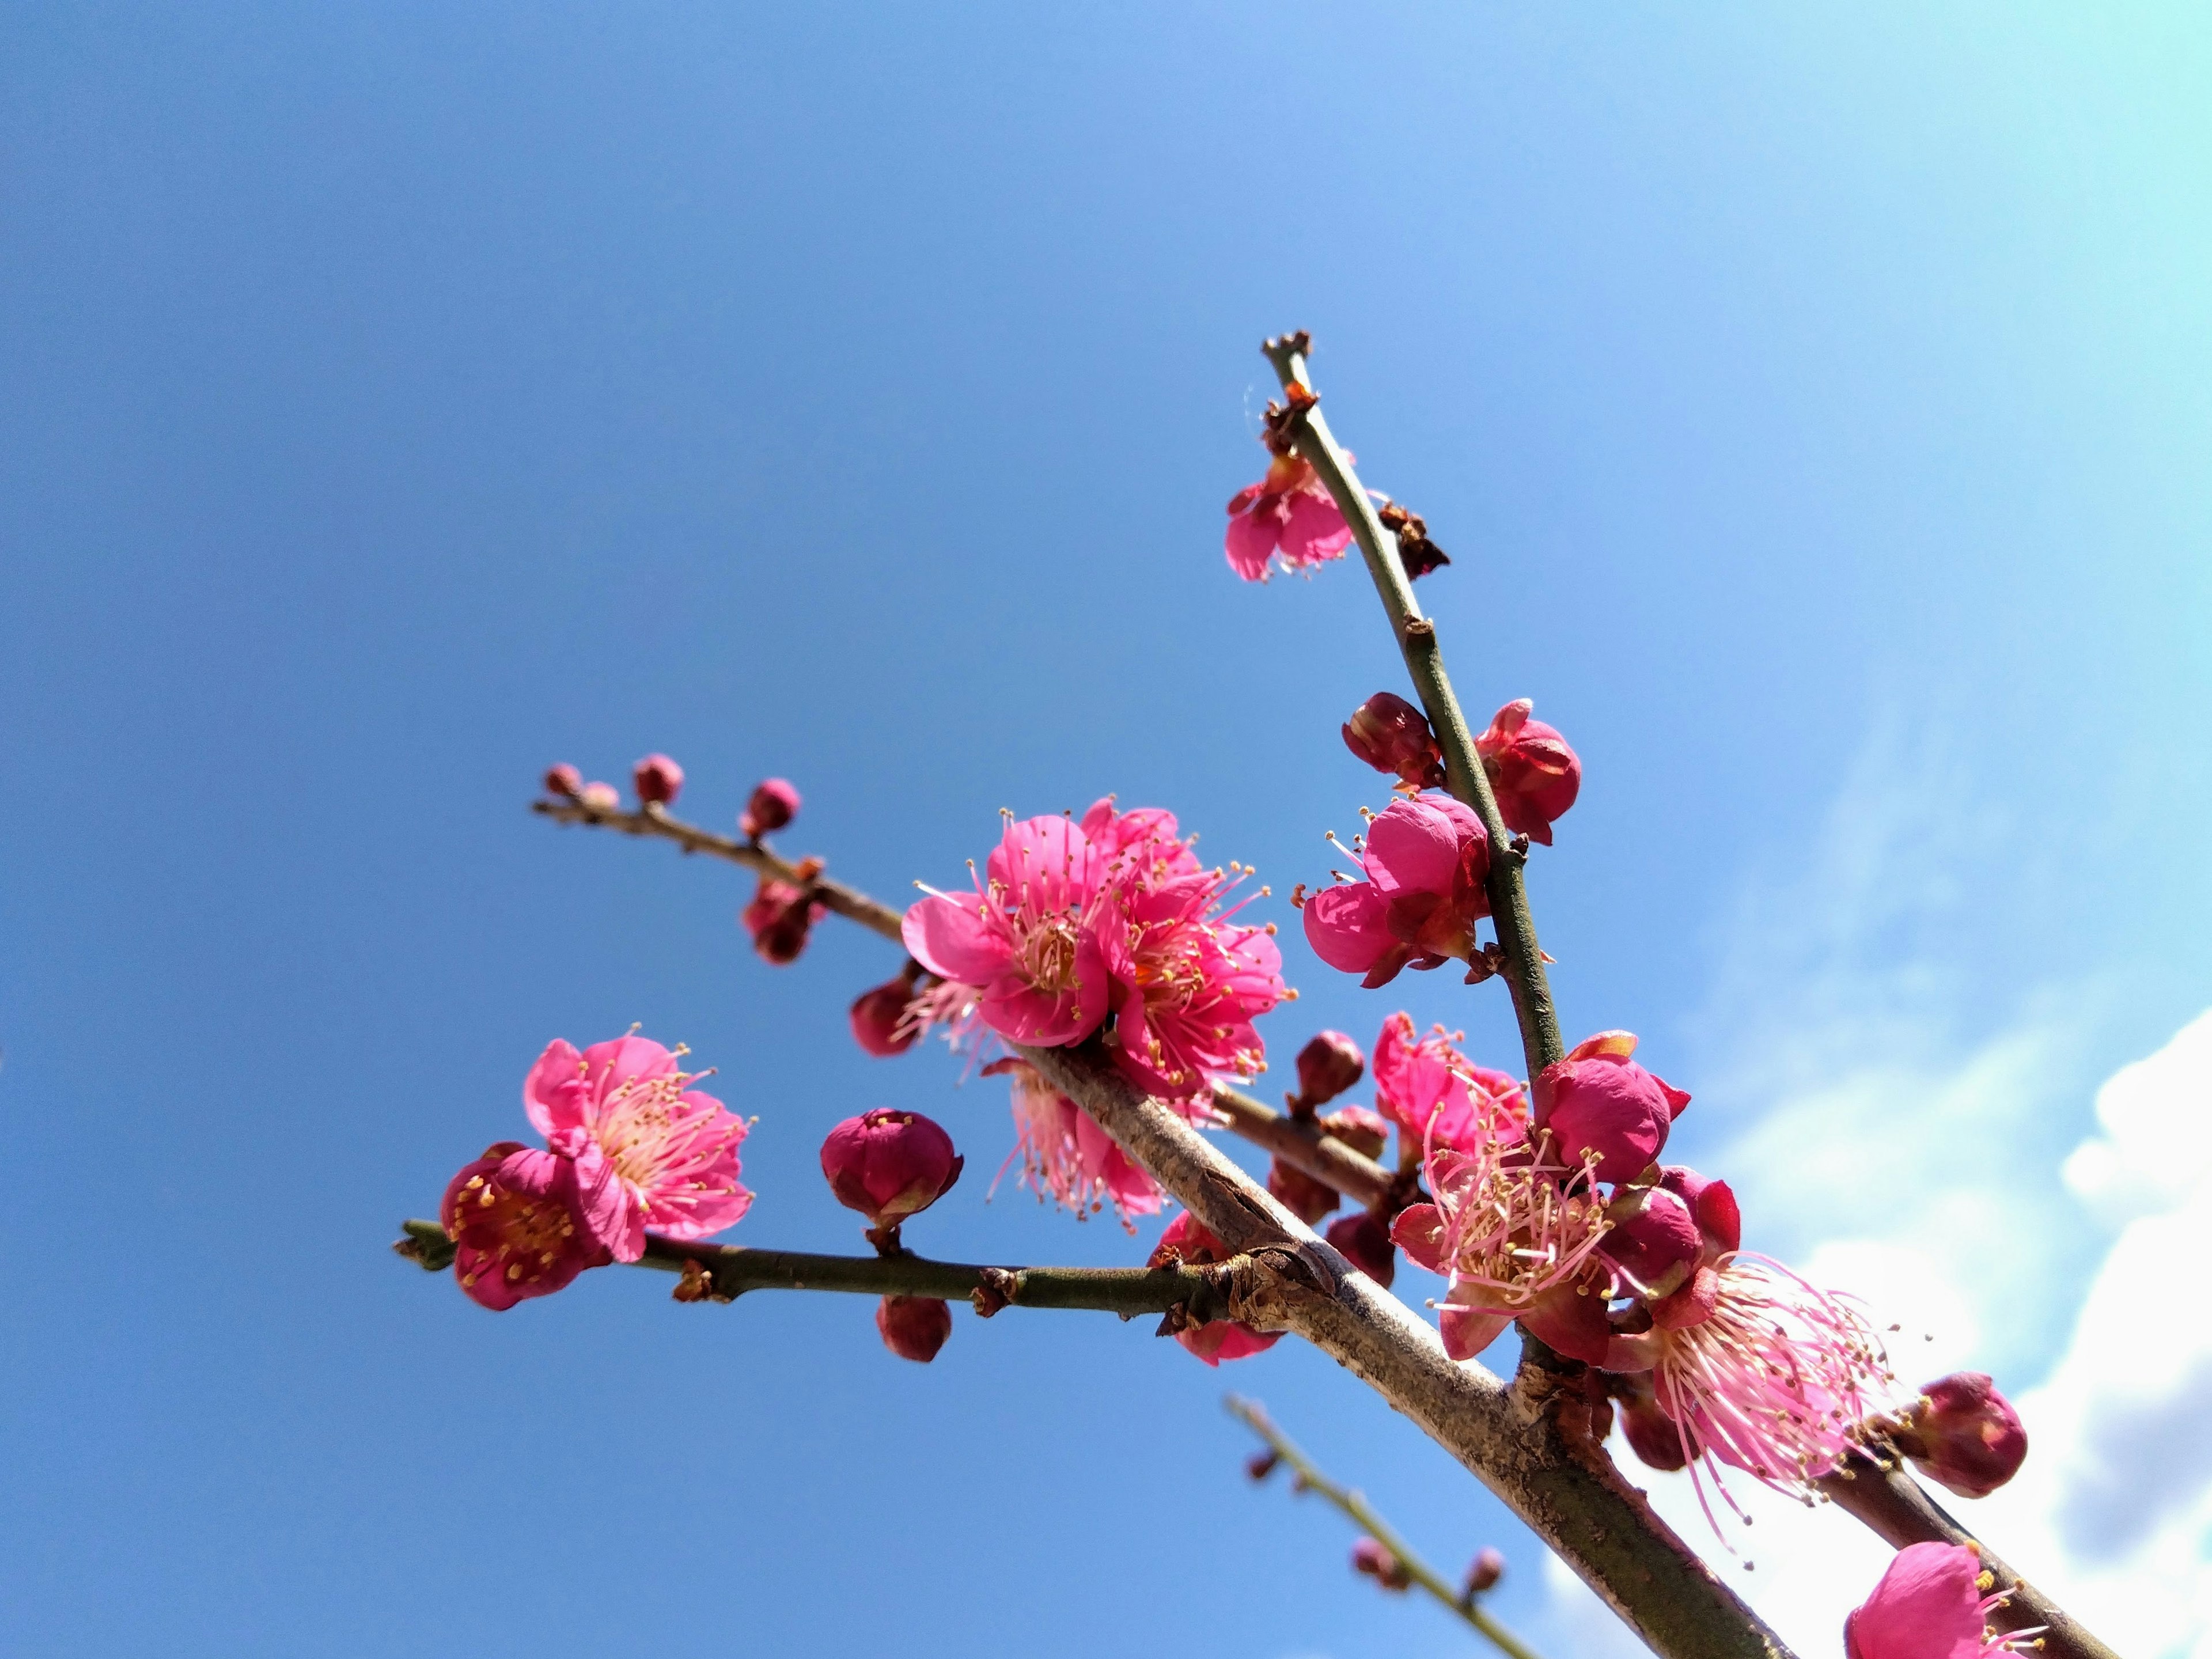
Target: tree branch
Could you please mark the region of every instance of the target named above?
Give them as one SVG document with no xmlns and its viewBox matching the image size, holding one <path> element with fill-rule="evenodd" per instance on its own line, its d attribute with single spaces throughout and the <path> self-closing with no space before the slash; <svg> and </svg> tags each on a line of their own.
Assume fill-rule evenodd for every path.
<svg viewBox="0 0 2212 1659">
<path fill-rule="evenodd" d="M 937 1261 L 910 1255 L 848 1256 L 672 1241 L 648 1233 L 645 1256 L 635 1266 L 682 1273 L 701 1284 L 703 1295 L 721 1302 L 757 1290 L 787 1290 L 968 1299 L 988 1315 L 1006 1306 L 1105 1311 L 1127 1318 L 1159 1313 L 1194 1325 L 1227 1316 L 1233 1291 L 1253 1269 L 1243 1257 L 1214 1266 L 1177 1265 L 1158 1268 L 1005 1267 Z M 430 1271 L 443 1271 L 454 1259 L 452 1240 L 438 1223 L 412 1218 L 401 1224 L 405 1237 L 394 1249 Z"/>
<path fill-rule="evenodd" d="M 1450 1361 L 1435 1330 L 1322 1242 L 1173 1110 L 1133 1087 L 1096 1042 L 1074 1049 L 1015 1049 L 1079 1105 L 1231 1249 L 1250 1256 L 1253 1270 L 1231 1285 L 1231 1315 L 1261 1328 L 1290 1329 L 1314 1342 L 1365 1381 L 1481 1480 L 1586 1582 L 1650 1647 L 1667 1659 L 1787 1659 L 1789 1650 L 1654 1513 L 1641 1494 L 1628 1486 L 1588 1431 L 1587 1407 L 1577 1393 L 1506 1386 L 1480 1365 Z"/>
<path fill-rule="evenodd" d="M 1227 1085 L 1215 1085 L 1211 1097 L 1234 1132 L 1366 1208 L 1387 1205 L 1394 1210 L 1420 1198 L 1417 1188 L 1320 1127 L 1316 1122 L 1282 1114 Z"/>
<path fill-rule="evenodd" d="M 2039 1644 L 2045 1659 L 2118 1659 L 2117 1654 L 2026 1581 L 1931 1498 L 1917 1480 L 1903 1468 L 1884 1468 L 1863 1454 L 1854 1452 L 1841 1469 L 1819 1482 L 1823 1493 L 1897 1549 L 1928 1540 L 1956 1545 L 1974 1543 L 1980 1551 L 1983 1567 L 1994 1576 L 1996 1589 L 2010 1591 L 2010 1601 L 1992 1613 L 1992 1624 L 2007 1631 L 2048 1627 Z"/>
<path fill-rule="evenodd" d="M 1512 1659 L 1538 1659 L 1534 1653 L 1483 1610 L 1473 1592 L 1455 1592 L 1376 1512 L 1359 1492 L 1343 1487 L 1328 1478 L 1274 1425 L 1258 1403 L 1232 1394 L 1224 1398 L 1225 1407 L 1266 1442 L 1279 1458 L 1296 1472 L 1302 1489 L 1316 1492 L 1384 1547 L 1417 1584 Z"/>
<path fill-rule="evenodd" d="M 1290 430 L 1296 453 L 1313 467 L 1352 530 L 1443 753 L 1451 793 L 1477 814 L 1487 832 L 1491 853 L 1487 890 L 1531 1079 L 1565 1053 L 1522 878 L 1527 842 L 1508 834 L 1475 748 L 1474 737 L 1445 672 L 1434 623 L 1424 617 L 1398 557 L 1396 546 L 1315 403 L 1293 398 L 1294 417 Z M 1304 359 L 1310 340 L 1301 332 L 1267 342 L 1263 348 L 1285 390 L 1313 395 Z"/>
</svg>

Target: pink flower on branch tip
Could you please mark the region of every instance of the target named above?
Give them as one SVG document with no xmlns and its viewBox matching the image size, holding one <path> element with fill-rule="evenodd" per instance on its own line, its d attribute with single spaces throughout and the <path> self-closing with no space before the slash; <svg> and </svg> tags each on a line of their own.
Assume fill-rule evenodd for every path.
<svg viewBox="0 0 2212 1659">
<path fill-rule="evenodd" d="M 811 926 L 826 912 L 826 906 L 806 887 L 763 875 L 758 880 L 755 896 L 741 914 L 740 920 L 751 936 L 756 952 L 773 965 L 788 965 L 802 955 L 810 937 Z"/>
<path fill-rule="evenodd" d="M 1893 1556 L 1868 1601 L 1846 1617 L 1844 1638 L 1847 1659 L 1984 1659 L 2037 1646 L 2038 1629 L 2001 1634 L 1990 1628 L 1988 1616 L 2008 1599 L 2008 1593 L 1990 1593 L 1991 1581 L 1974 1546 L 1929 1541 L 1907 1545 Z"/>
<path fill-rule="evenodd" d="M 1261 1332 L 1245 1323 L 1230 1320 L 1216 1320 L 1199 1327 L 1176 1331 L 1176 1337 L 1180 1344 L 1210 1366 L 1262 1352 L 1280 1340 L 1280 1332 Z M 1185 1211 L 1168 1225 L 1148 1260 L 1147 1267 L 1157 1267 L 1175 1264 L 1212 1265 L 1228 1261 L 1233 1253 L 1193 1215 Z"/>
<path fill-rule="evenodd" d="M 1922 1473 L 1960 1497 L 1983 1498 L 2007 1483 L 2019 1471 L 2027 1452 L 2027 1437 L 2018 1414 L 1986 1373 L 1954 1373 L 1923 1386 L 1917 1399 L 1899 1413 L 1890 1438 Z"/>
<path fill-rule="evenodd" d="M 767 779 L 756 786 L 738 821 L 740 832 L 752 841 L 787 826 L 794 819 L 802 801 L 799 790 L 787 780 L 779 777 Z"/>
<path fill-rule="evenodd" d="M 837 1124 L 825 1139 L 819 1155 L 823 1171 L 839 1202 L 866 1217 L 875 1228 L 893 1227 L 932 1205 L 957 1182 L 965 1161 L 955 1152 L 951 1139 L 941 1127 L 922 1115 L 878 1108 Z"/>
<path fill-rule="evenodd" d="M 584 782 L 578 769 L 572 764 L 562 763 L 549 768 L 544 776 L 543 786 L 546 793 L 553 797 L 573 799 L 580 796 L 584 787 Z"/>
<path fill-rule="evenodd" d="M 876 1315 L 877 1328 L 884 1346 L 901 1358 L 924 1364 L 933 1361 L 951 1334 L 952 1323 L 950 1308 L 943 1299 L 888 1294 L 880 1298 Z"/>
<path fill-rule="evenodd" d="M 1009 1058 L 985 1066 L 982 1074 L 1009 1076 L 1018 1145 L 1007 1161 L 1023 1159 L 1023 1184 L 1083 1218 L 1110 1204 L 1127 1231 L 1134 1231 L 1130 1216 L 1156 1214 L 1161 1207 L 1161 1189 L 1142 1166 L 1130 1158 L 1080 1107 L 1057 1091 L 1025 1061 Z"/>
<path fill-rule="evenodd" d="M 1342 556 L 1352 538 L 1352 530 L 1327 489 L 1310 465 L 1290 453 L 1276 453 L 1263 479 L 1238 491 L 1229 501 L 1225 553 L 1231 570 L 1246 581 L 1266 581 L 1274 568 L 1300 572 Z"/>
<path fill-rule="evenodd" d="M 1655 1161 L 1664 1145 L 1672 1122 L 1692 1098 L 1638 1065 L 1631 1059 L 1638 1039 L 1626 1031 L 1607 1031 L 1586 1039 L 1535 1078 L 1533 1091 L 1535 1128 L 1548 1133 L 1563 1159 L 1579 1164 L 1586 1152 L 1595 1157 L 1595 1180 L 1608 1183 L 1632 1180 Z"/>
<path fill-rule="evenodd" d="M 441 1200 L 441 1222 L 455 1243 L 455 1273 L 462 1291 L 485 1308 L 504 1311 L 520 1301 L 561 1290 L 587 1268 L 610 1261 L 610 1252 L 582 1225 L 576 1166 L 570 1159 L 510 1141 L 495 1144 L 455 1175 Z"/>
<path fill-rule="evenodd" d="M 752 1194 L 739 1183 L 739 1147 L 749 1127 L 712 1097 L 690 1088 L 699 1076 L 683 1073 L 674 1053 L 647 1039 L 629 1035 L 581 1051 L 561 1039 L 549 1045 L 525 1080 L 524 1100 L 528 1116 L 555 1152 L 574 1164 L 579 1218 L 592 1238 L 622 1262 L 640 1260 L 648 1229 L 680 1242 L 701 1238 L 734 1224 L 749 1208 Z"/>
<path fill-rule="evenodd" d="M 922 1030 L 922 1021 L 912 1010 L 917 995 L 914 979 L 903 974 L 862 993 L 850 1006 L 848 1016 L 855 1041 L 865 1052 L 875 1057 L 890 1057 L 902 1053 L 913 1046 Z"/>
<path fill-rule="evenodd" d="M 1444 785 L 1446 772 L 1440 750 L 1425 714 L 1419 708 L 1394 694 L 1380 691 L 1366 700 L 1341 727 L 1342 739 L 1353 756 L 1378 772 L 1398 779 L 1395 787 L 1410 793 Z"/>
<path fill-rule="evenodd" d="M 682 767 L 665 754 L 653 753 L 638 761 L 633 769 L 633 781 L 635 795 L 641 804 L 671 805 L 677 799 L 685 778 Z"/>
<path fill-rule="evenodd" d="M 1480 955 L 1474 924 L 1491 909 L 1485 885 L 1490 861 L 1486 834 L 1476 815 L 1455 799 L 1426 797 L 1397 801 L 1370 821 L 1363 843 L 1352 853 L 1364 878 L 1321 890 L 1306 899 L 1302 910 L 1308 942 L 1326 963 L 1342 971 L 1361 974 L 1368 989 L 1388 984 L 1406 966 L 1429 970 L 1454 957 L 1474 964 Z"/>
<path fill-rule="evenodd" d="M 1547 846 L 1553 842 L 1551 823 L 1571 809 L 1578 794 L 1582 763 L 1556 729 L 1531 717 L 1533 701 L 1522 698 L 1500 708 L 1488 728 L 1476 738 L 1476 747 L 1490 781 L 1503 821 L 1509 829 Z"/>
</svg>

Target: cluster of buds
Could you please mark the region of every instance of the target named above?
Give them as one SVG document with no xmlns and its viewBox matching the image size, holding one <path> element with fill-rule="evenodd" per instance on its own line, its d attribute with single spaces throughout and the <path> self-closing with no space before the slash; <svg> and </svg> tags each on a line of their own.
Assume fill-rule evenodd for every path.
<svg viewBox="0 0 2212 1659">
<path fill-rule="evenodd" d="M 826 1137 L 819 1153 L 822 1171 L 838 1202 L 864 1216 L 870 1223 L 866 1236 L 878 1253 L 890 1257 L 902 1254 L 901 1224 L 933 1205 L 957 1180 L 965 1162 L 942 1127 L 920 1114 L 879 1108 L 840 1123 Z M 951 1334 L 951 1310 L 941 1298 L 888 1294 L 880 1299 L 875 1320 L 881 1340 L 894 1355 L 921 1363 L 932 1361 Z"/>
</svg>

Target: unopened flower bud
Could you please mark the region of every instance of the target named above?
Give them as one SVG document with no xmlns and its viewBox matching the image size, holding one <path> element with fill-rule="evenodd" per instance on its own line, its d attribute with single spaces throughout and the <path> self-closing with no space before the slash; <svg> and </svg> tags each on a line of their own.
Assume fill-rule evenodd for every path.
<svg viewBox="0 0 2212 1659">
<path fill-rule="evenodd" d="M 949 1338 L 953 1325 L 948 1304 L 941 1299 L 887 1294 L 880 1299 L 875 1323 L 884 1346 L 897 1357 L 920 1363 L 932 1362 Z"/>
<path fill-rule="evenodd" d="M 1918 1402 L 1901 1414 L 1901 1427 L 1892 1436 L 1898 1448 L 1927 1476 L 1962 1498 L 1981 1498 L 2006 1484 L 2017 1472 L 2027 1452 L 2027 1437 L 2018 1414 L 1985 1373 L 1954 1373 L 1923 1386 Z"/>
<path fill-rule="evenodd" d="M 682 787 L 685 776 L 680 765 L 665 754 L 653 753 L 636 762 L 633 771 L 634 792 L 641 803 L 665 805 L 673 804 Z"/>
<path fill-rule="evenodd" d="M 1397 776 L 1402 787 L 1411 790 L 1443 786 L 1446 776 L 1439 747 L 1424 712 L 1395 693 L 1377 692 L 1361 705 L 1342 727 L 1343 740 L 1354 756 L 1379 772 Z"/>
<path fill-rule="evenodd" d="M 786 965 L 796 960 L 805 947 L 812 923 L 824 913 L 826 907 L 800 887 L 765 875 L 760 878 L 755 896 L 740 916 L 752 938 L 756 951 L 772 964 Z"/>
<path fill-rule="evenodd" d="M 1351 1104 L 1319 1118 L 1316 1124 L 1328 1133 L 1370 1159 L 1379 1158 L 1388 1141 L 1389 1125 L 1387 1120 L 1371 1109 Z"/>
<path fill-rule="evenodd" d="M 582 805 L 599 811 L 615 811 L 619 810 L 621 803 L 619 793 L 611 784 L 598 780 L 584 785 L 577 797 Z"/>
<path fill-rule="evenodd" d="M 1387 1290 L 1395 1278 L 1395 1251 L 1388 1225 L 1367 1210 L 1341 1218 L 1328 1228 L 1325 1240 L 1354 1266 Z"/>
<path fill-rule="evenodd" d="M 582 793 L 584 783 L 579 770 L 572 764 L 562 763 L 549 768 L 544 776 L 543 786 L 547 794 L 562 799 L 575 799 Z"/>
<path fill-rule="evenodd" d="M 750 840 L 785 828 L 793 821 L 801 804 L 800 793 L 787 779 L 771 778 L 757 784 L 738 821 L 740 831 Z"/>
<path fill-rule="evenodd" d="M 1555 728 L 1530 718 L 1533 702 L 1522 698 L 1503 707 L 1475 743 L 1505 826 L 1547 846 L 1553 842 L 1551 823 L 1571 809 L 1578 793 L 1582 768 L 1578 757 Z"/>
<path fill-rule="evenodd" d="M 1620 1292 L 1654 1301 L 1668 1297 L 1686 1285 L 1699 1264 L 1705 1241 L 1689 1206 L 1678 1194 L 1662 1186 L 1640 1189 L 1617 1200 L 1610 1212 L 1620 1218 L 1601 1242 L 1601 1253 L 1623 1279 Z"/>
<path fill-rule="evenodd" d="M 823 1141 L 820 1155 L 822 1169 L 840 1203 L 865 1215 L 876 1228 L 893 1226 L 930 1206 L 956 1182 L 963 1164 L 946 1132 L 930 1119 L 915 1113 L 878 1108 L 836 1125 Z"/>
<path fill-rule="evenodd" d="M 1244 1468 L 1248 1477 L 1255 1482 L 1265 1481 L 1279 1464 L 1279 1455 L 1271 1448 L 1254 1453 L 1246 1462 Z"/>
<path fill-rule="evenodd" d="M 1413 1583 L 1411 1572 L 1395 1556 L 1373 1538 L 1362 1536 L 1355 1544 L 1351 1553 L 1351 1561 L 1355 1571 L 1375 1579 L 1381 1588 L 1395 1592 L 1404 1592 Z"/>
<path fill-rule="evenodd" d="M 1534 1126 L 1550 1133 L 1554 1154 L 1571 1166 L 1582 1163 L 1586 1154 L 1595 1154 L 1595 1179 L 1602 1184 L 1632 1181 L 1650 1165 L 1664 1145 L 1673 1120 L 1692 1099 L 1632 1060 L 1638 1039 L 1626 1031 L 1607 1031 L 1587 1039 L 1535 1077 Z"/>
<path fill-rule="evenodd" d="M 850 1006 L 849 1018 L 854 1039 L 867 1054 L 879 1058 L 899 1054 L 913 1046 L 920 1032 L 920 1023 L 908 1019 L 908 1011 L 915 995 L 915 982 L 903 974 L 861 994 Z"/>
<path fill-rule="evenodd" d="M 1310 1227 L 1339 1206 L 1340 1196 L 1334 1188 L 1277 1158 L 1271 1162 L 1266 1182 L 1269 1193 Z"/>
<path fill-rule="evenodd" d="M 1281 1332 L 1263 1332 L 1241 1322 L 1218 1318 L 1200 1326 L 1172 1329 L 1178 1344 L 1211 1366 L 1262 1352 L 1280 1340 Z M 1214 1265 L 1227 1261 L 1233 1253 L 1191 1212 L 1185 1211 L 1167 1225 L 1146 1264 L 1155 1268 L 1178 1263 L 1192 1266 Z"/>
<path fill-rule="evenodd" d="M 1501 1552 L 1493 1547 L 1484 1547 L 1471 1562 L 1464 1581 L 1464 1595 L 1470 1598 L 1487 1592 L 1501 1581 L 1505 1569 L 1505 1560 Z"/>
<path fill-rule="evenodd" d="M 1666 1472 L 1680 1471 L 1687 1463 L 1680 1427 L 1664 1414 L 1658 1403 L 1650 1372 L 1624 1374 L 1614 1383 L 1618 1419 L 1629 1445 L 1638 1459 L 1649 1467 Z"/>
<path fill-rule="evenodd" d="M 1299 1084 L 1298 1093 L 1288 1103 L 1294 1114 L 1304 1115 L 1340 1096 L 1359 1081 L 1365 1070 L 1365 1058 L 1358 1045 L 1346 1033 L 1326 1030 L 1316 1035 L 1301 1048 L 1296 1061 Z"/>
</svg>

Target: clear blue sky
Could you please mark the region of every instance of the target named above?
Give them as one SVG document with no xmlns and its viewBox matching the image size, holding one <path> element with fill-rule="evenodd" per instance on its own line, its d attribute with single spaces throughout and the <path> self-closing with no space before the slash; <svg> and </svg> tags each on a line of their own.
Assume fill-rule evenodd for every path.
<svg viewBox="0 0 2212 1659">
<path fill-rule="evenodd" d="M 1260 471 L 1264 333 L 1309 327 L 1328 409 L 1370 479 L 1420 509 L 1456 562 L 1424 588 L 1475 712 L 1525 694 L 1581 748 L 1589 783 L 1534 882 L 1569 1026 L 1637 1028 L 1653 1065 L 1698 1095 L 1682 1145 L 1709 1156 L 1758 1120 L 1759 1057 L 1793 1042 L 1785 989 L 1915 967 L 1900 994 L 1946 1054 L 2057 1007 L 2070 1037 L 2044 1116 L 2007 1130 L 2049 1182 L 2102 1077 L 2212 1002 L 2205 836 L 2212 684 L 2212 26 L 2188 6 L 957 8 L 19 6 L 0 26 L 0 1114 L 22 1203 L 1 1208 L 0 1647 L 42 1655 L 746 1654 L 1208 1651 L 1358 1656 L 1463 1650 L 1450 1626 L 1351 1578 L 1334 1518 L 1243 1486 L 1220 1387 L 1248 1389 L 1449 1565 L 1502 1542 L 1507 1615 L 1560 1646 L 1534 1547 L 1469 1479 L 1324 1359 L 1291 1346 L 1215 1376 L 1138 1328 L 1065 1315 L 968 1319 L 927 1370 L 886 1356 L 861 1302 L 818 1297 L 679 1309 L 657 1278 L 611 1272 L 500 1318 L 392 1261 L 384 1245 L 485 1142 L 521 1133 L 520 1080 L 544 1042 L 645 1030 L 690 1043 L 756 1128 L 739 1243 L 857 1245 L 813 1164 L 829 1124 L 877 1103 L 924 1109 L 954 1130 L 971 1173 L 915 1242 L 984 1259 L 1133 1260 L 1146 1244 L 984 1189 L 1009 1140 L 1003 1092 L 928 1054 L 872 1063 L 844 1036 L 844 1001 L 891 964 L 879 941 L 835 926 L 781 973 L 745 949 L 737 872 L 532 820 L 523 809 L 550 760 L 617 780 L 647 749 L 680 757 L 696 815 L 726 823 L 758 775 L 789 775 L 807 794 L 793 845 L 887 897 L 954 878 L 1012 809 L 1156 802 L 1287 890 L 1379 793 L 1335 727 L 1398 670 L 1357 566 L 1249 590 L 1222 563 L 1222 501 Z M 1292 944 L 1276 1048 L 1407 1006 L 1510 1064 L 1503 994 L 1437 977 L 1364 994 Z M 1988 1339 L 2033 1381 L 2097 1254 L 2063 1261 L 2051 1309 Z M 1855 869 L 1864 907 L 1826 921 L 1821 845 Z M 1806 1181 L 1879 1180 L 1910 1136 Z M 1890 841 L 1857 838 L 1862 798 L 1889 802 Z M 1786 1012 L 1739 1018 L 1747 983 Z M 1782 1202 L 1747 1218 L 1789 1242 Z"/>
</svg>

